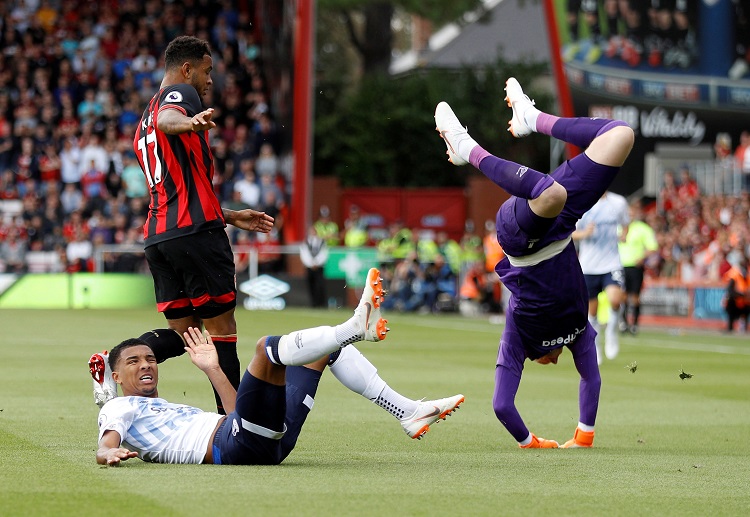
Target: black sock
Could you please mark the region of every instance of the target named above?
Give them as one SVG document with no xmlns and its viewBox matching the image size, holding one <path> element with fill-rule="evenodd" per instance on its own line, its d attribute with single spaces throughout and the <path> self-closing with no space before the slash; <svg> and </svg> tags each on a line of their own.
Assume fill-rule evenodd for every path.
<svg viewBox="0 0 750 517">
<path fill-rule="evenodd" d="M 213 338 L 213 342 L 216 348 L 219 359 L 219 363 L 220 367 L 234 388 L 238 389 L 241 377 L 240 372 L 240 364 L 237 352 L 236 338 L 229 340 L 225 340 Z M 214 392 L 217 406 L 217 410 L 219 414 L 226 414 L 220 397 L 214 388 Z"/>
<path fill-rule="evenodd" d="M 633 326 L 637 326 L 640 313 L 640 304 L 636 304 L 633 308 Z"/>
<path fill-rule="evenodd" d="M 177 331 L 170 329 L 154 329 L 143 334 L 138 338 L 147 343 L 152 349 L 156 357 L 158 364 L 170 358 L 179 356 L 185 353 L 184 349 L 185 345 L 183 338 L 179 335 Z"/>
</svg>

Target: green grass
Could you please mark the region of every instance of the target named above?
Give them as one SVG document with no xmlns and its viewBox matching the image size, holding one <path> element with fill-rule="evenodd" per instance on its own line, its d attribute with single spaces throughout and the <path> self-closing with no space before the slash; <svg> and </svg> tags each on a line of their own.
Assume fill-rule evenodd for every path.
<svg viewBox="0 0 750 517">
<path fill-rule="evenodd" d="M 93 404 L 86 361 L 91 353 L 165 323 L 154 311 L 38 311 L 2 310 L 0 348 L 0 515 L 401 515 L 747 515 L 750 511 L 750 345 L 746 337 L 643 331 L 639 337 L 623 337 L 621 356 L 602 366 L 603 385 L 594 450 L 521 451 L 495 417 L 491 405 L 494 363 L 501 327 L 484 321 L 452 317 L 389 315 L 392 331 L 383 344 L 365 343 L 358 347 L 370 358 L 390 385 L 407 396 L 437 398 L 460 392 L 467 396 L 463 408 L 418 441 L 409 440 L 393 417 L 339 385 L 333 376 L 325 374 L 312 412 L 294 453 L 279 467 L 253 467 L 160 465 L 131 460 L 119 468 L 99 467 L 95 462 L 97 407 Z M 571 436 L 577 421 L 577 375 L 567 352 L 556 367 L 528 363 L 516 403 L 531 430 L 538 435 L 563 441 Z M 347 317 L 349 312 L 288 309 L 283 312 L 238 313 L 241 358 L 248 362 L 258 336 L 337 322 Z M 176 402 L 185 402 L 211 410 L 214 400 L 207 381 L 185 356 L 161 364 L 161 396 Z M 695 377 L 680 381 L 680 369 Z M 625 367 L 637 360 L 635 374 Z"/>
</svg>

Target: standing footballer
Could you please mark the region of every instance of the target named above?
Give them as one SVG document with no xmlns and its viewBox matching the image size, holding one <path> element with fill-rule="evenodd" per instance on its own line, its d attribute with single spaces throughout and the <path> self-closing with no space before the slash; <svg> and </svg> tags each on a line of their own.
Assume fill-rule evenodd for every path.
<svg viewBox="0 0 750 517">
<path fill-rule="evenodd" d="M 179 36 L 165 50 L 165 75 L 159 90 L 150 101 L 135 133 L 134 148 L 150 189 L 149 213 L 144 226 L 145 253 L 153 278 L 158 311 L 165 315 L 169 328 L 150 331 L 139 338 L 150 345 L 158 361 L 183 354 L 185 345 L 181 336 L 190 328 L 203 324 L 212 338 L 218 352 L 220 367 L 236 390 L 240 384 L 240 366 L 236 346 L 237 338 L 234 311 L 236 304 L 235 268 L 229 239 L 224 229 L 227 223 L 245 230 L 269 233 L 275 220 L 267 214 L 249 209 L 238 211 L 222 209 L 212 187 L 214 168 L 212 153 L 209 143 L 209 130 L 215 127 L 212 108 L 204 109 L 201 100 L 212 85 L 211 74 L 213 63 L 209 46 L 206 41 L 190 36 Z M 105 356 L 96 353 L 90 360 L 97 403 L 103 403 L 114 394 L 102 394 L 97 374 L 103 375 Z M 220 397 L 215 392 L 218 411 L 224 413 Z"/>
</svg>

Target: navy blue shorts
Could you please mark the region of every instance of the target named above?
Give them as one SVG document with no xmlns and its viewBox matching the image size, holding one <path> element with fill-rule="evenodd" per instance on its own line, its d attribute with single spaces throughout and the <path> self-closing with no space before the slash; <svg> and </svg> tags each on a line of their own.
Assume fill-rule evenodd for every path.
<svg viewBox="0 0 750 517">
<path fill-rule="evenodd" d="M 622 270 L 617 270 L 609 273 L 597 275 L 584 275 L 588 293 L 589 300 L 596 299 L 600 293 L 604 291 L 609 285 L 617 285 L 620 289 L 624 289 L 624 275 Z"/>
<path fill-rule="evenodd" d="M 312 408 L 314 399 L 322 372 L 299 366 L 286 368 L 286 386 L 275 386 L 256 378 L 246 371 L 238 388 L 236 410 L 229 414 L 216 435 L 213 446 L 214 464 L 251 465 L 276 465 L 285 459 L 294 448 L 307 416 Z"/>
</svg>

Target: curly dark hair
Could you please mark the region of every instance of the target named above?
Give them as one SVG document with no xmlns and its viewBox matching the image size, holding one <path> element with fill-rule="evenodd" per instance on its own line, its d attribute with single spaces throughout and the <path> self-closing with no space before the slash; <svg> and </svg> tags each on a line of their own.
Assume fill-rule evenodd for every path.
<svg viewBox="0 0 750 517">
<path fill-rule="evenodd" d="M 165 68 L 170 69 L 176 67 L 180 67 L 185 61 L 196 62 L 202 60 L 204 55 L 211 55 L 210 47 L 206 41 L 192 36 L 179 36 L 170 42 L 165 51 Z"/>
<path fill-rule="evenodd" d="M 141 339 L 137 338 L 130 338 L 123 341 L 114 347 L 109 351 L 108 360 L 111 371 L 115 371 L 115 367 L 123 352 L 129 348 L 136 346 L 146 346 L 150 348 L 152 347 L 150 345 Z"/>
</svg>

